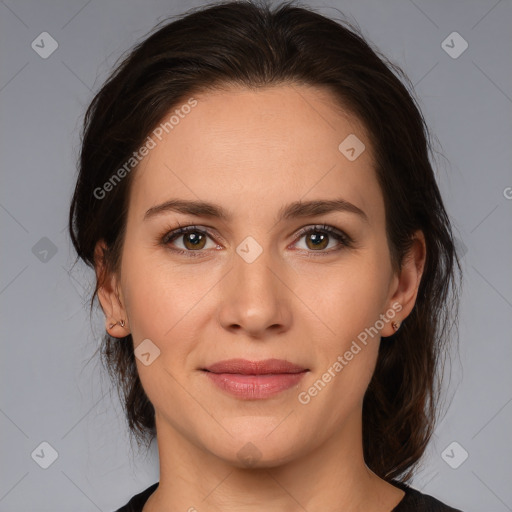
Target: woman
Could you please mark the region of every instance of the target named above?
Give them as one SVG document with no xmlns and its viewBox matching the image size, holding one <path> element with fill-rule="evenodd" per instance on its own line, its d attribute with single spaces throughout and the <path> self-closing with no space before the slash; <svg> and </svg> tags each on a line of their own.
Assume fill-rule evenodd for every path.
<svg viewBox="0 0 512 512">
<path fill-rule="evenodd" d="M 161 480 L 132 498 L 120 511 L 338 510 L 375 512 L 457 510 L 407 485 L 434 430 L 440 386 L 439 367 L 456 313 L 460 270 L 450 225 L 429 159 L 429 134 L 418 106 L 395 74 L 402 71 L 377 55 L 353 28 L 289 2 L 273 8 L 243 1 L 211 4 L 161 26 L 126 57 L 95 97 L 86 113 L 78 179 L 70 211 L 70 236 L 79 257 L 97 270 L 95 294 L 105 314 L 106 332 L 101 354 L 120 392 L 130 429 L 140 443 L 157 438 Z"/>
</svg>

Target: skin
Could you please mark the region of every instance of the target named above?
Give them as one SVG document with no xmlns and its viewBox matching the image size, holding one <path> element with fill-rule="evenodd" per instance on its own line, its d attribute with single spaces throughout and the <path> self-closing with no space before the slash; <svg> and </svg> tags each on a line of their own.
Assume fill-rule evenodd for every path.
<svg viewBox="0 0 512 512">
<path fill-rule="evenodd" d="M 148 367 L 136 360 L 142 385 L 155 408 L 161 483 L 145 505 L 144 512 L 177 511 L 256 511 L 283 512 L 332 510 L 388 512 L 402 500 L 404 492 L 379 478 L 364 464 L 362 438 L 362 401 L 376 364 L 379 344 L 394 332 L 390 320 L 308 404 L 300 404 L 298 394 L 309 389 L 350 347 L 353 340 L 397 303 L 403 308 L 393 319 L 403 321 L 413 308 L 425 262 L 425 241 L 421 232 L 416 233 L 414 245 L 399 274 L 392 271 L 385 229 L 384 200 L 375 175 L 371 145 L 363 126 L 353 116 L 337 107 L 329 91 L 300 85 L 284 85 L 252 91 L 236 87 L 195 95 L 198 105 L 162 140 L 136 168 L 130 199 L 120 275 L 110 275 L 98 292 L 108 325 L 123 318 L 127 324 L 109 329 L 110 334 L 119 338 L 131 333 L 136 347 L 147 338 L 159 348 L 160 354 Z M 298 385 L 264 400 L 246 400 L 230 396 L 213 385 L 200 369 L 217 361 L 237 357 L 255 360 L 282 358 L 310 369 Z M 341 197 L 365 211 L 368 222 L 350 212 L 334 212 L 276 222 L 279 209 L 296 200 L 335 199 Z M 143 221 L 145 211 L 172 198 L 209 201 L 222 206 L 233 216 L 230 221 L 170 212 Z M 176 254 L 170 247 L 198 253 L 185 234 L 165 246 L 159 239 L 179 225 L 210 229 L 212 235 L 199 245 L 200 257 Z M 331 236 L 319 249 L 311 242 L 312 234 L 296 236 L 300 228 L 328 224 L 353 237 L 353 247 L 344 246 Z M 367 147 L 355 161 L 349 161 L 337 148 L 348 134 L 355 134 Z M 260 257 L 248 264 L 235 249 L 249 235 L 263 248 Z M 258 449 L 257 459 L 249 467 L 236 455 L 249 441 Z M 98 277 L 102 268 L 98 258 Z"/>
</svg>

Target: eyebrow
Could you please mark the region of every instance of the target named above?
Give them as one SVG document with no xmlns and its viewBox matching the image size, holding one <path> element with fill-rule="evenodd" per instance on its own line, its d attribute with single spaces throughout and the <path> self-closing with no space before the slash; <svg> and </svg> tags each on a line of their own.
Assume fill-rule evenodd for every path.
<svg viewBox="0 0 512 512">
<path fill-rule="evenodd" d="M 293 202 L 279 209 L 277 222 L 290 219 L 297 218 L 315 216 L 337 211 L 352 213 L 358 215 L 364 222 L 369 223 L 368 217 L 365 212 L 353 204 L 341 198 L 332 200 L 313 200 L 304 202 L 300 201 Z M 199 217 L 218 218 L 225 221 L 231 220 L 231 216 L 223 207 L 209 202 L 178 199 L 171 199 L 159 205 L 152 207 L 145 212 L 144 221 L 170 211 L 193 215 Z"/>
</svg>

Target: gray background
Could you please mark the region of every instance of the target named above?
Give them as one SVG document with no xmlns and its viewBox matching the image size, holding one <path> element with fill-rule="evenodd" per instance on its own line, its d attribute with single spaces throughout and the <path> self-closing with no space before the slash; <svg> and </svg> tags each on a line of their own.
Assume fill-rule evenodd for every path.
<svg viewBox="0 0 512 512">
<path fill-rule="evenodd" d="M 109 383 L 96 360 L 86 364 L 96 348 L 105 325 L 98 312 L 90 326 L 86 302 L 92 290 L 93 272 L 79 264 L 70 270 L 74 257 L 66 231 L 68 206 L 74 184 L 80 125 L 84 110 L 119 55 L 143 37 L 162 17 L 183 12 L 201 2 L 67 0 L 0 0 L 0 153 L 1 157 L 0 224 L 2 234 L 0 288 L 2 351 L 0 420 L 1 444 L 0 512 L 114 511 L 130 497 L 159 479 L 156 444 L 146 459 L 140 454 L 131 459 L 130 444 L 116 395 L 109 392 Z M 509 0 L 449 1 L 392 0 L 352 1 L 337 0 L 330 3 L 309 2 L 328 16 L 337 17 L 337 8 L 358 22 L 367 38 L 404 69 L 414 84 L 426 119 L 438 139 L 437 177 L 464 256 L 465 280 L 460 319 L 460 357 L 454 352 L 445 416 L 437 428 L 424 465 L 413 481 L 415 487 L 467 512 L 512 510 L 511 468 L 512 350 L 510 322 L 512 310 L 512 71 L 512 4 Z M 56 51 L 44 60 L 30 45 L 45 30 L 59 43 Z M 440 44 L 455 30 L 470 44 L 458 58 L 452 58 Z M 46 440 L 59 454 L 49 469 L 42 469 L 31 455 Z M 463 448 L 470 455 L 456 470 L 448 465 L 445 449 L 455 440 L 458 444 L 450 455 L 452 461 L 460 460 Z M 460 42 L 448 43 L 458 49 Z"/>
</svg>

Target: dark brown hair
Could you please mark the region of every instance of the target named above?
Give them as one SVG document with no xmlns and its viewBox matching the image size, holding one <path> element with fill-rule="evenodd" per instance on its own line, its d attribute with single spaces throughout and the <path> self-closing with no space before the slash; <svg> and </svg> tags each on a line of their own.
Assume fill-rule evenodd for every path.
<svg viewBox="0 0 512 512">
<path fill-rule="evenodd" d="M 95 194 L 132 155 L 170 110 L 192 94 L 234 85 L 251 88 L 296 84 L 322 87 L 330 91 L 339 105 L 357 116 L 368 132 L 376 164 L 376 174 L 384 197 L 388 243 L 394 271 L 399 271 L 415 230 L 423 230 L 428 254 L 415 306 L 398 331 L 381 344 L 376 368 L 363 402 L 363 446 L 366 465 L 383 479 L 408 481 L 423 454 L 436 424 L 441 394 L 442 371 L 451 331 L 456 324 L 461 271 L 451 227 L 429 158 L 432 151 L 431 136 L 412 92 L 413 88 L 403 71 L 384 57 L 347 20 L 334 21 L 292 1 L 272 7 L 264 3 L 239 1 L 207 4 L 171 21 L 165 20 L 123 59 L 89 105 L 85 116 L 77 182 L 70 208 L 69 232 L 78 256 L 93 268 L 95 244 L 103 239 L 108 247 L 102 256 L 106 271 L 98 280 L 90 303 L 91 311 L 101 282 L 109 272 L 119 272 L 124 237 L 130 188 L 136 168 L 112 188 L 105 199 Z M 154 408 L 147 398 L 137 373 L 131 335 L 121 340 L 105 335 L 101 347 L 102 360 L 119 392 L 130 430 L 139 442 L 151 442 L 155 435 Z"/>
</svg>

